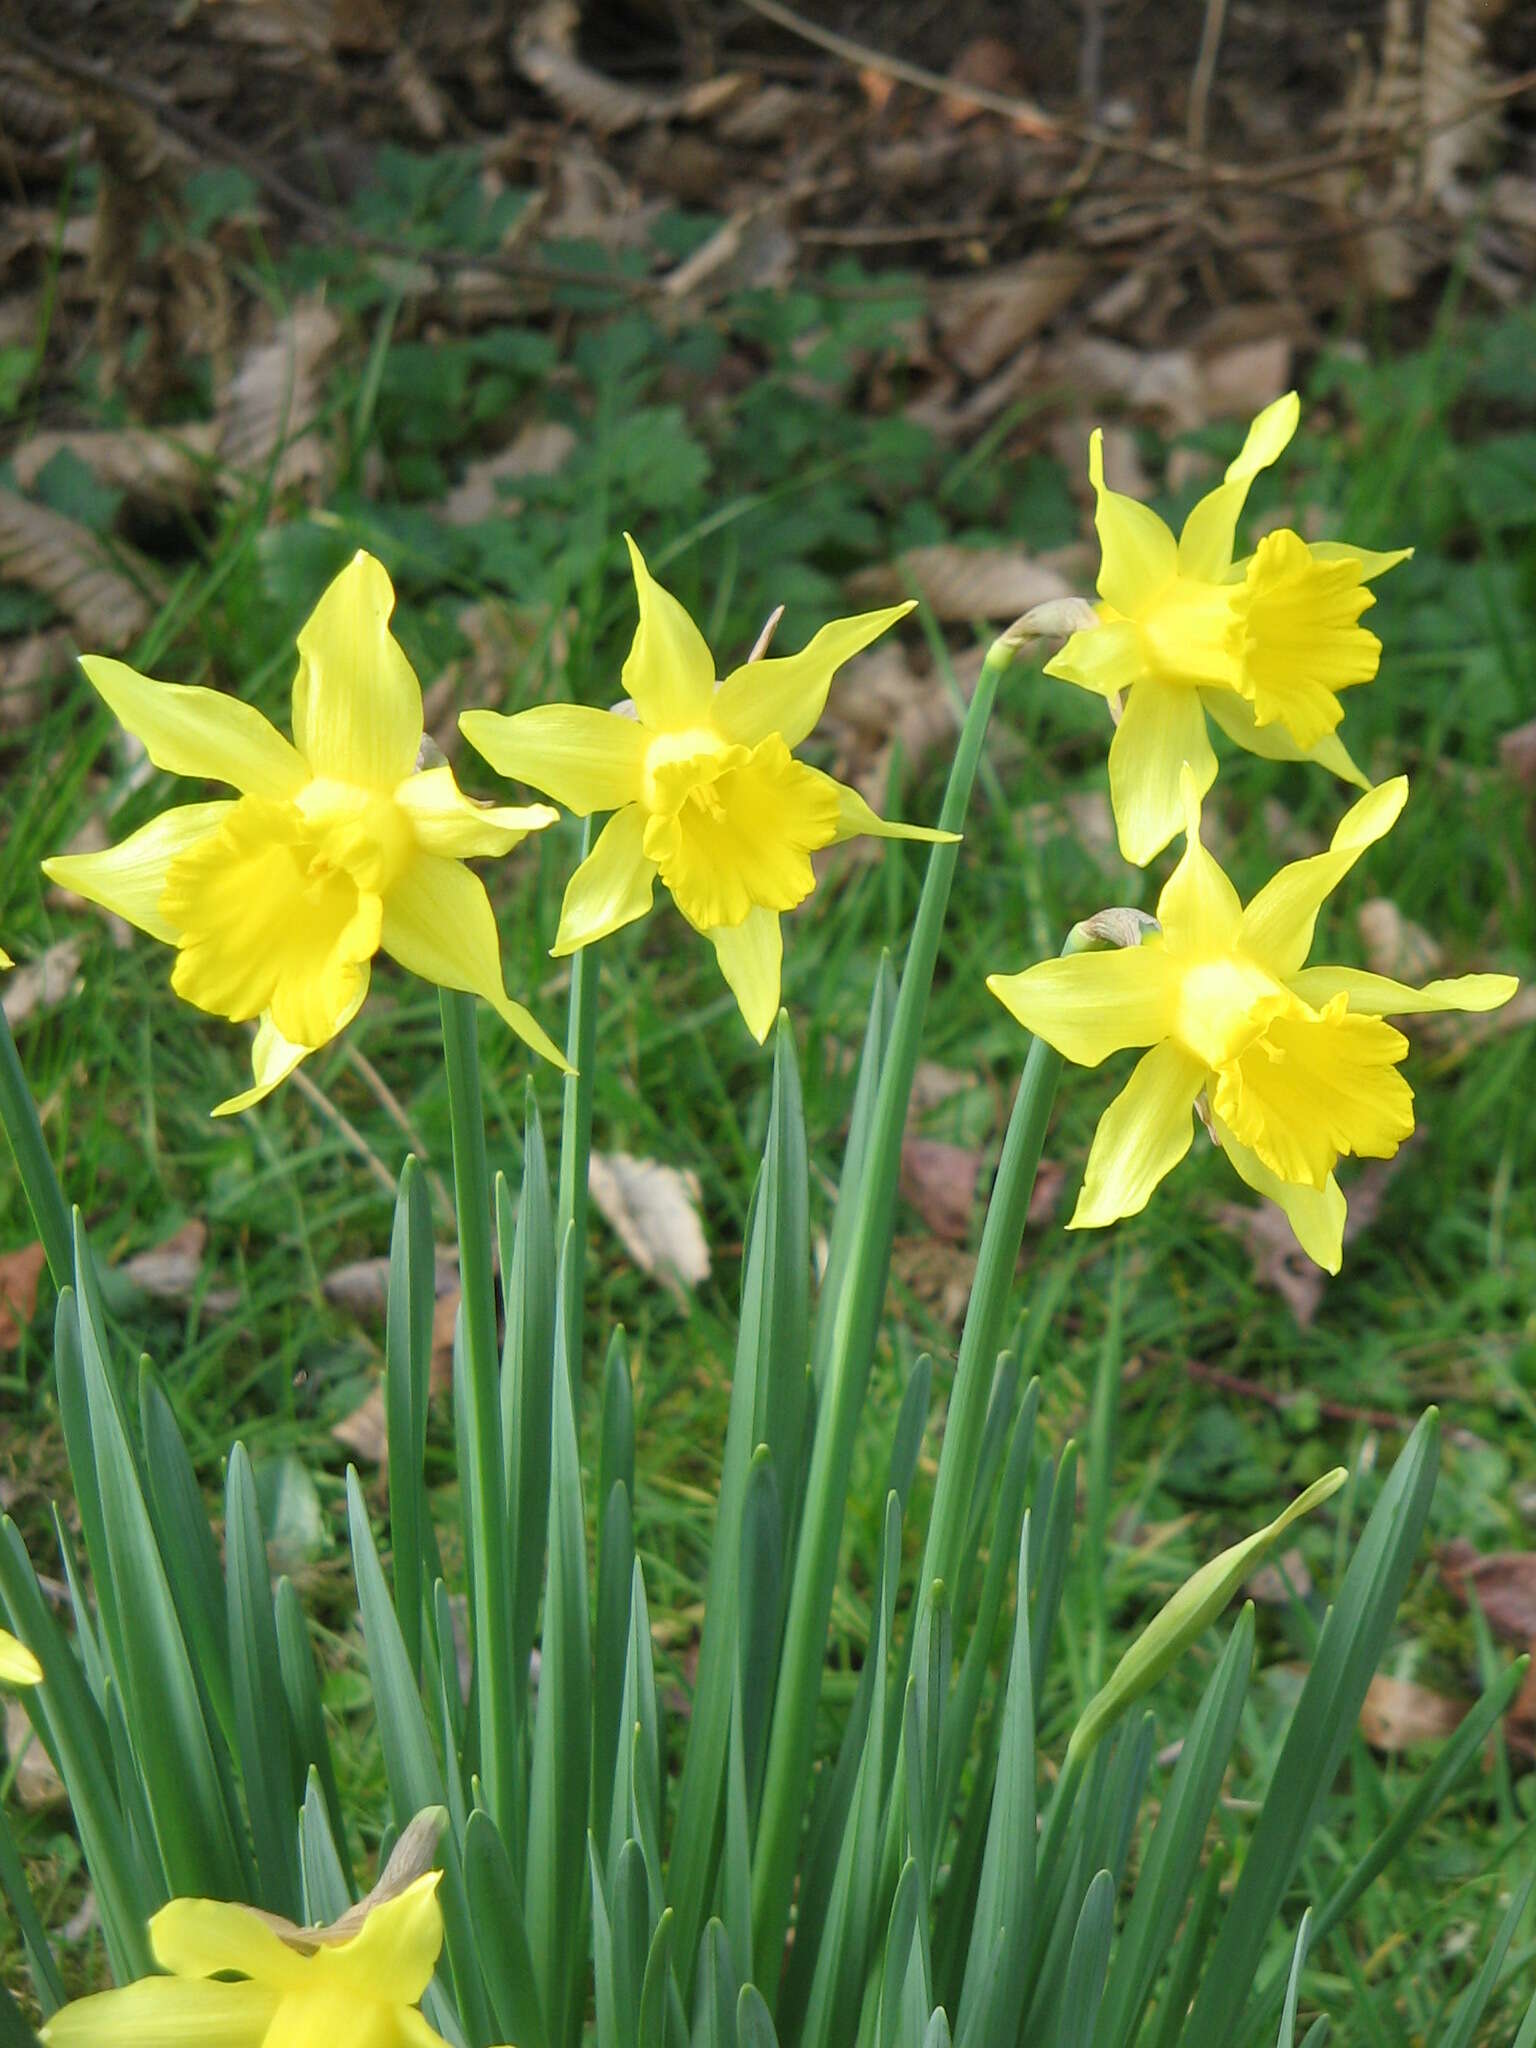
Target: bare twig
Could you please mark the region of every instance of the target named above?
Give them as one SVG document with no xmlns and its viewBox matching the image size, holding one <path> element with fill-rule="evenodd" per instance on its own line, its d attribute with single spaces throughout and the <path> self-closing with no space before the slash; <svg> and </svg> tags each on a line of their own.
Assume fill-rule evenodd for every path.
<svg viewBox="0 0 1536 2048">
<path fill-rule="evenodd" d="M 1202 157 L 1206 149 L 1208 103 L 1215 76 L 1225 21 L 1227 0 L 1206 0 L 1206 4 L 1202 33 L 1190 86 L 1187 122 L 1187 141 L 1190 151 Z"/>
</svg>

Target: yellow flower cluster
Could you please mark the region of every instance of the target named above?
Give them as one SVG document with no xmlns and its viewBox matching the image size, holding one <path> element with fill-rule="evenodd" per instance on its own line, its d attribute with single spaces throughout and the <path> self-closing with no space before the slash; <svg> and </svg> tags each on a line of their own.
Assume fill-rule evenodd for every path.
<svg viewBox="0 0 1536 2048">
<path fill-rule="evenodd" d="M 1101 550 L 1099 622 L 1072 635 L 1046 671 L 1106 697 L 1119 715 L 1108 766 L 1120 848 L 1129 861 L 1145 865 L 1182 829 L 1187 849 L 1158 899 L 1156 929 L 1132 950 L 1070 955 L 988 983 L 1020 1023 L 1074 1062 L 1092 1067 L 1124 1047 L 1149 1047 L 1098 1126 L 1071 1228 L 1100 1226 L 1137 1212 L 1190 1147 L 1196 1109 L 1241 1179 L 1282 1207 L 1303 1250 L 1329 1272 L 1340 1267 L 1346 1206 L 1332 1169 L 1342 1156 L 1390 1157 L 1413 1129 L 1412 1092 L 1398 1069 L 1409 1043 L 1386 1016 L 1451 1009 L 1485 1011 L 1508 1001 L 1518 984 L 1508 975 L 1471 975 L 1415 989 L 1372 973 L 1307 963 L 1320 904 L 1365 850 L 1392 827 L 1408 796 L 1404 777 L 1372 789 L 1337 737 L 1341 691 L 1375 676 L 1382 646 L 1358 621 L 1373 599 L 1367 583 L 1411 554 L 1305 541 L 1286 528 L 1266 535 L 1252 556 L 1234 562 L 1235 531 L 1253 478 L 1285 450 L 1300 417 L 1294 392 L 1259 414 L 1222 483 L 1196 504 L 1177 539 L 1151 509 L 1106 487 L 1100 434 L 1089 450 Z M 1218 771 L 1206 728 L 1207 713 L 1239 746 L 1270 759 L 1313 761 L 1370 791 L 1344 817 L 1327 852 L 1283 868 L 1246 906 L 1200 839 L 1201 801 Z"/>
<path fill-rule="evenodd" d="M 1107 765 L 1121 851 L 1145 865 L 1182 829 L 1187 850 L 1158 900 L 1158 929 L 1133 951 L 1073 955 L 988 981 L 1019 1021 L 1071 1059 L 1091 1066 L 1126 1046 L 1150 1048 L 1098 1128 L 1073 1225 L 1098 1225 L 1135 1212 L 1190 1145 L 1197 1110 L 1243 1180 L 1283 1206 L 1303 1247 L 1330 1271 L 1339 1265 L 1345 1205 L 1332 1171 L 1341 1156 L 1389 1157 L 1412 1129 L 1412 1095 L 1399 1070 L 1408 1043 L 1385 1016 L 1434 1009 L 1488 1009 L 1508 999 L 1512 978 L 1479 974 L 1415 989 L 1348 969 L 1305 965 L 1320 902 L 1403 807 L 1402 779 L 1373 790 L 1338 738 L 1342 692 L 1375 676 L 1381 643 L 1360 624 L 1373 580 L 1412 551 L 1381 553 L 1277 530 L 1235 559 L 1236 529 L 1253 479 L 1289 445 L 1300 411 L 1293 393 L 1260 412 L 1223 481 L 1194 507 L 1177 538 L 1149 508 L 1106 487 L 1099 433 L 1089 457 L 1102 555 L 1097 620 L 1070 636 L 1046 671 L 1105 697 L 1118 720 Z M 162 684 L 99 656 L 83 662 L 96 689 L 161 769 L 229 784 L 236 796 L 168 810 L 115 848 L 46 861 L 47 873 L 176 948 L 172 985 L 192 1004 L 233 1021 L 256 1021 L 253 1083 L 215 1113 L 255 1104 L 354 1017 L 380 950 L 433 983 L 482 995 L 532 1048 L 563 1067 L 557 1046 L 504 988 L 495 915 L 468 858 L 504 853 L 558 815 L 545 805 L 506 809 L 469 800 L 423 738 L 421 688 L 389 626 L 395 596 L 382 565 L 361 552 L 336 578 L 299 635 L 290 743 L 250 705 L 206 689 Z M 708 940 L 752 1034 L 764 1041 L 780 1002 L 783 917 L 814 890 L 816 852 L 858 834 L 939 841 L 953 835 L 881 819 L 857 793 L 794 755 L 821 718 L 835 671 L 905 615 L 908 604 L 829 623 L 797 655 L 752 659 L 717 680 L 715 659 L 685 608 L 656 581 L 629 540 L 639 619 L 622 677 L 627 699 L 607 711 L 571 704 L 462 715 L 463 734 L 496 770 L 582 815 L 611 814 L 566 889 L 553 953 L 569 955 L 647 914 L 659 879 L 687 923 Z M 1270 759 L 1313 761 L 1365 789 L 1325 854 L 1284 869 L 1245 907 L 1200 840 L 1200 802 L 1217 774 L 1207 717 L 1240 746 Z"/>
</svg>

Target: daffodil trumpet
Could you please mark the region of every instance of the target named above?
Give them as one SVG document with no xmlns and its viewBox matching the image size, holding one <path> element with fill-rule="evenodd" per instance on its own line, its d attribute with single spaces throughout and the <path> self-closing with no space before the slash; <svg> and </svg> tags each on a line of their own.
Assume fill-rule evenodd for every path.
<svg viewBox="0 0 1536 2048">
<path fill-rule="evenodd" d="M 1082 952 L 988 979 L 988 986 L 1023 1026 L 1077 1064 L 1093 1066 L 1129 1046 L 1149 1048 L 1097 1126 L 1071 1228 L 1098 1227 L 1138 1212 L 1190 1147 L 1197 1103 L 1232 1167 L 1251 1188 L 1280 1205 L 1306 1254 L 1330 1272 L 1340 1267 L 1346 1204 L 1333 1170 L 1343 1156 L 1390 1158 L 1413 1129 L 1412 1091 L 1399 1069 L 1409 1043 L 1385 1018 L 1406 1013 L 1492 1010 L 1509 999 L 1518 984 L 1510 975 L 1477 974 L 1432 982 L 1421 990 L 1357 968 L 1306 964 L 1320 906 L 1366 849 L 1391 829 L 1407 797 L 1407 780 L 1398 777 L 1361 798 L 1343 819 L 1327 852 L 1285 866 L 1246 906 L 1200 839 L 1200 795 L 1196 775 L 1186 767 L 1182 789 L 1188 846 L 1157 901 L 1157 929 L 1108 951 Z"/>
<path fill-rule="evenodd" d="M 1217 773 L 1206 715 L 1238 745 L 1268 759 L 1313 761 L 1363 788 L 1370 786 L 1338 737 L 1342 692 L 1375 677 L 1382 644 L 1359 620 L 1375 600 L 1368 582 L 1409 557 L 1412 549 L 1378 552 L 1343 543 L 1306 541 L 1287 527 L 1266 534 L 1250 556 L 1234 560 L 1236 528 L 1254 478 L 1279 458 L 1297 429 L 1300 402 L 1292 391 L 1260 412 L 1222 482 L 1195 505 L 1177 538 L 1151 508 L 1106 486 L 1101 432 L 1090 438 L 1090 470 L 1101 550 L 1098 623 L 1073 635 L 1045 669 L 1120 706 L 1109 758 L 1111 793 L 1121 852 L 1139 866 L 1162 850 L 1182 828 L 1181 772 L 1188 762 L 1203 796 Z"/>
<path fill-rule="evenodd" d="M 389 626 L 395 596 L 383 564 L 360 551 L 326 590 L 299 635 L 290 743 L 251 704 L 210 689 L 159 683 L 110 658 L 84 657 L 81 665 L 102 698 L 161 770 L 233 785 L 237 797 L 167 810 L 115 848 L 44 861 L 49 877 L 176 948 L 171 985 L 188 1003 L 234 1022 L 256 1020 L 252 1087 L 218 1105 L 215 1114 L 232 1114 L 264 1098 L 308 1055 L 345 1028 L 365 1000 L 373 957 L 381 951 L 432 983 L 481 996 L 535 1052 L 563 1067 L 556 1044 L 504 987 L 496 922 L 483 882 L 464 864 L 469 857 L 503 855 L 558 815 L 547 806 L 491 808 L 466 797 L 446 764 L 424 765 L 422 696 L 417 678 Z"/>
<path fill-rule="evenodd" d="M 822 716 L 835 670 L 908 613 L 910 603 L 830 622 L 797 655 L 749 660 L 717 682 L 715 660 L 684 606 L 651 577 L 637 545 L 628 540 L 640 617 L 621 678 L 633 711 L 550 704 L 507 716 L 480 709 L 462 714 L 461 731 L 499 773 L 543 792 L 579 816 L 614 813 L 567 886 L 553 953 L 570 955 L 646 914 L 659 878 L 688 923 L 709 940 L 750 1031 L 762 1043 L 779 1008 L 782 965 L 781 915 L 802 903 L 815 887 L 812 853 L 861 834 L 934 841 L 954 835 L 881 819 L 854 789 L 793 757 Z"/>
</svg>

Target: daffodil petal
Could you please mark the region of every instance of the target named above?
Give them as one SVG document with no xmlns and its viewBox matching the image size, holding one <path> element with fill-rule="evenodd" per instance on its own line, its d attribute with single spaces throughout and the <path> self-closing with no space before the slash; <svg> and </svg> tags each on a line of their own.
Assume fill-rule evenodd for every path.
<svg viewBox="0 0 1536 2048">
<path fill-rule="evenodd" d="M 1161 944 L 1155 940 L 1137 947 L 1047 959 L 1015 975 L 989 975 L 986 985 L 1026 1030 L 1041 1038 L 1074 1063 L 1091 1067 L 1127 1047 L 1153 1045 L 1170 1035 L 1176 1021 L 1179 983 L 1177 970 Z"/>
<path fill-rule="evenodd" d="M 1375 551 L 1336 541 L 1314 541 L 1309 544 L 1313 555 L 1321 561 L 1353 560 L 1360 565 L 1361 580 L 1369 582 L 1411 558 L 1416 551 L 1411 547 L 1388 551 Z"/>
<path fill-rule="evenodd" d="M 1134 617 L 1174 575 L 1177 564 L 1177 544 L 1166 524 L 1148 507 L 1133 498 L 1108 489 L 1104 481 L 1102 431 L 1095 429 L 1090 439 L 1089 469 L 1096 500 L 1095 519 L 1102 555 L 1097 587 L 1102 598 L 1117 611 Z"/>
<path fill-rule="evenodd" d="M 780 1007 L 782 963 L 782 937 L 780 913 L 757 907 L 738 926 L 713 928 L 706 934 L 714 946 L 722 973 L 736 999 L 748 1028 L 760 1045 L 765 1041 Z"/>
<path fill-rule="evenodd" d="M 1354 805 L 1339 824 L 1328 852 L 1286 865 L 1255 895 L 1242 914 L 1240 944 L 1281 979 L 1289 979 L 1302 965 L 1310 949 L 1320 906 L 1366 849 L 1389 832 L 1406 803 L 1408 784 L 1403 776 L 1376 787 Z"/>
<path fill-rule="evenodd" d="M 4 949 L 0 947 L 0 970 L 13 968 L 15 964 L 13 959 Z"/>
<path fill-rule="evenodd" d="M 858 836 L 869 836 L 936 843 L 957 843 L 962 835 L 944 830 L 884 819 L 872 809 L 858 791 L 816 771 L 811 771 L 836 791 L 838 810 L 837 828 L 834 843 L 840 843 Z"/>
<path fill-rule="evenodd" d="M 589 854 L 568 881 L 552 954 L 561 957 L 594 942 L 646 914 L 651 907 L 657 870 L 642 848 L 647 815 L 639 804 L 628 804 L 608 821 Z"/>
<path fill-rule="evenodd" d="M 1192 688 L 1149 678 L 1132 687 L 1111 745 L 1108 764 L 1112 800 L 1121 852 L 1128 861 L 1143 867 L 1161 851 L 1186 824 L 1180 779 L 1186 763 L 1192 770 L 1202 797 L 1216 777 L 1217 762 L 1208 737 L 1200 694 Z"/>
<path fill-rule="evenodd" d="M 1289 976 L 1289 987 L 1305 1002 L 1318 1009 L 1340 993 L 1346 994 L 1351 1012 L 1377 1017 L 1455 1011 L 1481 1013 L 1496 1009 L 1511 999 L 1519 987 L 1517 977 L 1500 974 L 1474 974 L 1434 981 L 1418 989 L 1378 974 L 1343 966 L 1321 965 L 1303 969 Z"/>
<path fill-rule="evenodd" d="M 1129 620 L 1110 619 L 1097 626 L 1074 633 L 1054 656 L 1043 665 L 1045 673 L 1107 698 L 1128 691 L 1150 673 L 1138 628 Z"/>
<path fill-rule="evenodd" d="M 263 2048 L 278 2007 L 278 1994 L 261 1985 L 149 1977 L 122 1988 L 72 2002 L 57 2011 L 39 2033 L 45 2048 Z"/>
<path fill-rule="evenodd" d="M 639 622 L 621 674 L 625 690 L 636 706 L 641 723 L 655 731 L 678 731 L 708 724 L 715 683 L 715 663 L 702 635 L 682 604 L 651 577 L 637 544 L 626 534 L 639 606 Z"/>
<path fill-rule="evenodd" d="M 752 746 L 774 732 L 792 749 L 813 731 L 823 713 L 833 675 L 844 664 L 916 607 L 913 600 L 888 608 L 828 622 L 797 655 L 753 661 L 730 672 L 713 697 L 712 716 L 715 729 L 732 742 Z"/>
<path fill-rule="evenodd" d="M 219 1103 L 210 1114 L 217 1117 L 238 1114 L 265 1099 L 318 1047 L 296 1043 L 284 1037 L 269 1012 L 261 1017 L 253 1040 L 252 1057 L 254 1081 L 251 1087 Z M 354 1018 L 366 997 L 370 976 L 366 968 L 353 1000 L 338 1018 L 332 1036 L 338 1035 Z"/>
<path fill-rule="evenodd" d="M 1335 1275 L 1341 1268 L 1343 1236 L 1347 1210 L 1345 1199 L 1334 1175 L 1330 1173 L 1322 1189 L 1284 1181 L 1247 1147 L 1241 1144 L 1218 1119 L 1214 1119 L 1221 1147 L 1237 1174 L 1252 1190 L 1281 1207 L 1303 1251 L 1322 1269 Z"/>
<path fill-rule="evenodd" d="M 1162 1042 L 1146 1053 L 1099 1122 L 1088 1158 L 1084 1182 L 1069 1228 L 1096 1228 L 1141 1211 L 1160 1181 L 1187 1155 L 1193 1136 L 1193 1106 L 1207 1073 L 1203 1062 L 1173 1042 Z"/>
<path fill-rule="evenodd" d="M 567 1064 L 562 1053 L 524 1007 L 507 996 L 503 983 L 498 931 L 489 898 L 480 879 L 461 863 L 427 853 L 414 856 L 384 899 L 380 946 L 401 965 L 429 982 L 481 996 L 525 1043 L 563 1070 Z"/>
<path fill-rule="evenodd" d="M 307 1964 L 304 1957 L 291 1948 L 259 1916 L 240 1905 L 205 1899 L 184 1897 L 174 1899 L 155 1914 L 148 1925 L 151 1948 L 157 1962 L 176 1979 L 204 1979 L 235 1971 L 276 1992 L 304 1987 Z"/>
<path fill-rule="evenodd" d="M 396 805 L 409 818 L 417 844 L 426 852 L 459 859 L 503 855 L 517 846 L 528 833 L 543 829 L 558 820 L 558 812 L 548 805 L 505 807 L 477 804 L 458 787 L 451 768 L 445 764 L 406 778 L 393 793 Z"/>
<path fill-rule="evenodd" d="M 0 1682 L 16 1685 L 33 1686 L 43 1681 L 42 1667 L 32 1652 L 14 1636 L 0 1628 Z"/>
<path fill-rule="evenodd" d="M 635 719 L 582 705 L 542 705 L 509 716 L 481 709 L 462 713 L 459 726 L 465 737 L 500 775 L 542 791 L 577 816 L 616 809 L 640 798 L 649 736 Z"/>
<path fill-rule="evenodd" d="M 431 1981 L 443 1943 L 443 1918 L 436 1894 L 442 1873 L 432 1870 L 414 1881 L 402 1893 L 372 1908 L 357 1936 L 327 1954 L 327 1977 L 354 1986 L 359 1993 L 390 2006 L 416 2005 Z"/>
<path fill-rule="evenodd" d="M 1258 726 L 1252 705 L 1232 691 L 1212 688 L 1200 692 L 1206 710 L 1215 722 L 1237 745 L 1262 758 L 1281 761 L 1312 761 L 1341 779 L 1366 790 L 1371 787 L 1369 779 L 1360 769 L 1336 735 L 1331 734 L 1310 748 L 1300 748 L 1278 720 Z"/>
<path fill-rule="evenodd" d="M 1159 895 L 1157 915 L 1168 943 L 1184 954 L 1211 954 L 1231 949 L 1241 925 L 1241 904 L 1235 888 L 1201 840 L 1201 789 L 1194 771 L 1186 764 L 1181 775 L 1180 796 L 1187 848 Z"/>
<path fill-rule="evenodd" d="M 122 726 L 142 743 L 153 765 L 169 773 L 229 783 L 244 793 L 280 799 L 292 796 L 306 779 L 305 765 L 298 752 L 254 706 L 228 694 L 205 688 L 164 683 L 145 677 L 121 661 L 102 656 L 83 656 L 80 666 Z"/>
<path fill-rule="evenodd" d="M 314 775 L 378 791 L 392 791 L 413 769 L 423 730 L 421 688 L 405 654 L 388 627 L 396 598 L 387 572 L 376 558 L 360 550 L 328 587 L 298 635 L 299 664 L 293 688 L 294 739 Z"/>
<path fill-rule="evenodd" d="M 164 943 L 176 943 L 177 932 L 161 913 L 160 901 L 170 863 L 216 829 L 234 808 L 228 800 L 177 807 L 162 813 L 119 844 L 96 853 L 54 856 L 41 863 L 50 880 L 115 914 Z"/>
<path fill-rule="evenodd" d="M 413 2009 L 407 2009 L 394 2016 L 398 2032 L 398 2048 L 449 2048 L 449 2044 L 430 2024 L 420 2012 Z"/>
<path fill-rule="evenodd" d="M 1221 581 L 1232 565 L 1235 530 L 1254 477 L 1277 460 L 1294 435 L 1299 419 L 1299 398 L 1293 390 L 1263 409 L 1252 423 L 1242 449 L 1228 469 L 1223 483 L 1200 500 L 1189 514 L 1178 543 L 1178 566 L 1180 575 L 1206 581 Z"/>
</svg>

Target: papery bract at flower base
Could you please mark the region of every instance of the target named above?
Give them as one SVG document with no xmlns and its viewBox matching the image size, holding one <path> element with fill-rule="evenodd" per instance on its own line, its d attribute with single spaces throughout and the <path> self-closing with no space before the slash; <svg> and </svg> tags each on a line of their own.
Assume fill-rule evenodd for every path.
<svg viewBox="0 0 1536 2048">
<path fill-rule="evenodd" d="M 1098 1125 L 1071 1228 L 1096 1227 L 1137 1212 L 1191 1146 L 1196 1100 L 1204 1094 L 1213 1132 L 1241 1179 L 1283 1208 L 1302 1247 L 1323 1268 L 1339 1270 L 1346 1206 L 1332 1169 L 1342 1156 L 1390 1157 L 1413 1128 L 1412 1093 L 1398 1069 L 1408 1041 L 1383 1020 L 1391 1014 L 1497 1008 L 1516 991 L 1513 976 L 1490 974 L 1435 981 L 1421 990 L 1352 967 L 1305 966 L 1320 905 L 1365 850 L 1391 828 L 1407 797 L 1404 777 L 1385 784 L 1358 801 L 1342 821 L 1328 851 L 1285 867 L 1244 908 L 1228 878 L 1200 842 L 1200 799 L 1194 773 L 1182 777 L 1188 848 L 1158 899 L 1160 931 L 1133 948 L 1050 959 L 1015 975 L 991 975 L 987 984 L 1022 1025 L 1076 1063 L 1091 1066 L 1129 1046 L 1151 1047 Z"/>
<path fill-rule="evenodd" d="M 381 950 L 430 982 L 482 996 L 533 1049 L 563 1067 L 563 1055 L 527 1011 L 505 994 L 495 919 L 484 886 L 464 863 L 468 857 L 503 854 L 557 816 L 549 807 L 505 808 L 476 805 L 459 790 L 449 766 L 418 767 L 423 731 L 421 687 L 388 624 L 395 598 L 384 566 L 361 551 L 331 584 L 299 634 L 291 745 L 253 706 L 215 691 L 152 681 L 116 660 L 86 656 L 81 664 L 101 696 L 162 770 L 232 784 L 241 794 L 233 801 L 195 803 L 165 812 L 115 848 L 45 861 L 50 877 L 177 948 L 172 987 L 195 1006 L 237 1022 L 257 1018 L 253 1088 L 219 1105 L 216 1114 L 233 1113 L 260 1100 L 351 1021 L 366 995 L 372 957 Z"/>
<path fill-rule="evenodd" d="M 813 851 L 862 834 L 935 841 L 952 835 L 880 819 L 857 792 L 791 756 L 821 718 L 834 672 L 913 608 L 908 604 L 829 623 L 797 655 L 749 662 L 716 683 L 715 662 L 696 625 L 678 601 L 651 578 L 637 546 L 628 540 L 641 616 L 622 676 L 636 715 L 573 705 L 542 706 L 509 716 L 481 710 L 462 715 L 461 730 L 499 772 L 543 791 L 579 815 L 615 812 L 567 888 L 554 953 L 569 954 L 646 914 L 659 876 L 687 921 L 709 939 L 750 1030 L 762 1042 L 779 1007 L 782 950 L 780 915 L 803 901 L 814 889 Z"/>
<path fill-rule="evenodd" d="M 41 1683 L 43 1676 L 41 1667 L 32 1652 L 5 1630 L 0 1629 L 0 1683 L 31 1686 Z"/>
<path fill-rule="evenodd" d="M 45 2048 L 323 2048 L 447 2048 L 416 2008 L 432 1979 L 444 1936 L 436 1894 L 441 1874 L 432 1871 L 368 1913 L 359 1933 L 338 1945 L 302 1945 L 303 1929 L 285 1937 L 261 1915 L 243 1906 L 199 1899 L 176 1899 L 148 1923 L 152 1952 L 166 1974 L 68 2004 L 40 2030 Z M 239 1973 L 242 1982 L 222 1981 L 226 1973 Z"/>
<path fill-rule="evenodd" d="M 1101 433 L 1089 445 L 1101 550 L 1099 626 L 1072 635 L 1045 672 L 1124 703 L 1108 763 L 1121 852 L 1139 866 L 1154 857 L 1182 828 L 1181 770 L 1187 761 L 1203 796 L 1217 772 L 1205 714 L 1245 749 L 1270 759 L 1315 761 L 1346 780 L 1369 786 L 1335 733 L 1343 712 L 1338 693 L 1375 676 L 1382 648 L 1358 620 L 1375 599 L 1366 584 L 1410 555 L 1411 548 L 1384 554 L 1339 543 L 1308 543 L 1288 528 L 1267 534 L 1251 557 L 1233 562 L 1235 529 L 1254 476 L 1277 460 L 1296 431 L 1300 404 L 1292 392 L 1260 412 L 1223 481 L 1193 508 L 1178 539 L 1150 508 L 1105 486 Z"/>
</svg>

